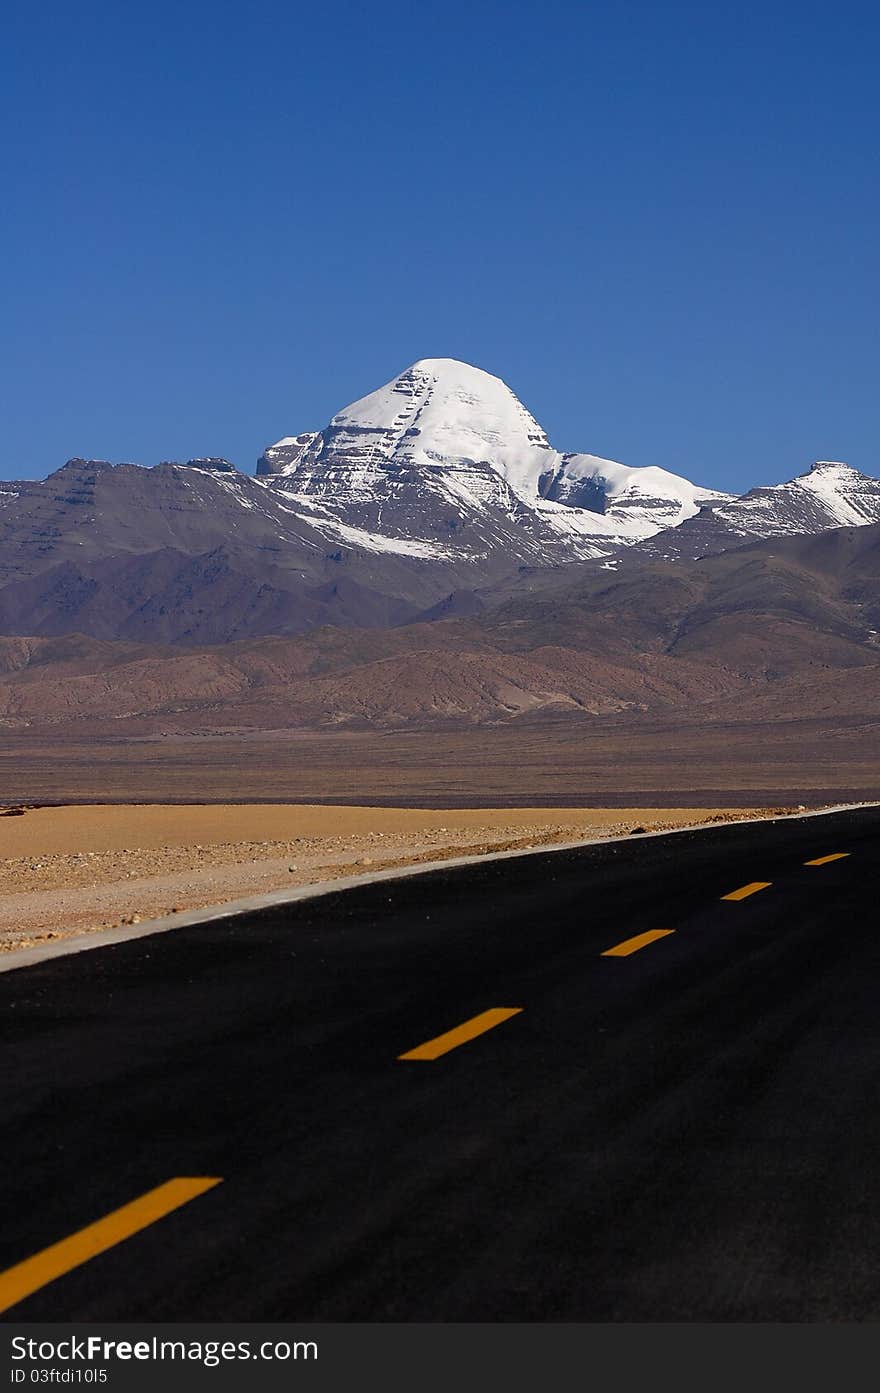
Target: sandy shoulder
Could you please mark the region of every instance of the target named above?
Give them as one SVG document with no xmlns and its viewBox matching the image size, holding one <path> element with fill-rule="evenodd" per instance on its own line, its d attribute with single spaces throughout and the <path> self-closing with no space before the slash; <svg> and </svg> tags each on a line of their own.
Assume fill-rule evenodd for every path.
<svg viewBox="0 0 880 1393">
<path fill-rule="evenodd" d="M 427 810 L 263 804 L 190 806 L 94 806 L 27 809 L 22 816 L 0 816 L 0 952 L 88 931 L 96 931 L 188 909 L 201 908 L 252 894 L 307 885 L 371 869 L 385 869 L 487 851 L 526 848 L 596 837 L 778 813 L 793 809 L 571 809 Z"/>
</svg>

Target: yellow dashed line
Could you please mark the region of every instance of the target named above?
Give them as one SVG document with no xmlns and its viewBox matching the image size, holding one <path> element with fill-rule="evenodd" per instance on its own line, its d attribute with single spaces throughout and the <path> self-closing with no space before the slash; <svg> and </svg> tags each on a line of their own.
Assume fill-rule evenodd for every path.
<svg viewBox="0 0 880 1393">
<path fill-rule="evenodd" d="M 7 1310 L 46 1285 L 135 1234 L 220 1183 L 221 1177 L 179 1177 L 168 1181 L 84 1228 L 0 1274 L 0 1312 Z"/>
<path fill-rule="evenodd" d="M 636 952 L 654 942 L 675 932 L 673 929 L 647 931 L 624 941 L 605 951 L 600 956 L 625 957 Z"/>
<path fill-rule="evenodd" d="M 401 1060 L 433 1060 L 466 1043 L 521 1012 L 522 1008 L 494 1008 L 483 1012 L 445 1033 L 428 1041 L 397 1057 Z"/>
<path fill-rule="evenodd" d="M 724 901 L 741 901 L 762 890 L 770 887 L 771 882 L 753 882 L 740 887 L 740 888 L 721 897 Z"/>
</svg>

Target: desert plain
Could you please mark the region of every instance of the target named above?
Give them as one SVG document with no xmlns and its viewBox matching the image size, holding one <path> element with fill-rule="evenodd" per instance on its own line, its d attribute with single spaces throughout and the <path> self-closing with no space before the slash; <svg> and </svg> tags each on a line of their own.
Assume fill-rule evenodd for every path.
<svg viewBox="0 0 880 1393">
<path fill-rule="evenodd" d="M 6 808 L 0 818 L 0 952 L 35 945 L 67 936 L 106 929 L 270 891 L 329 881 L 344 876 L 499 850 L 527 849 L 580 840 L 659 830 L 750 815 L 746 810 L 715 808 L 544 808 L 416 809 L 410 808 L 241 803 L 237 804 L 128 804 Z"/>
<path fill-rule="evenodd" d="M 547 720 L 504 727 L 413 731 L 179 731 L 110 736 L 104 732 L 11 731 L 0 744 L 0 808 L 25 807 L 23 815 L 0 817 L 0 951 L 272 891 L 465 854 L 540 846 L 784 811 L 880 798 L 876 716 L 834 708 L 818 710 L 815 698 L 794 719 L 705 722 L 609 716 L 600 722 Z"/>
</svg>

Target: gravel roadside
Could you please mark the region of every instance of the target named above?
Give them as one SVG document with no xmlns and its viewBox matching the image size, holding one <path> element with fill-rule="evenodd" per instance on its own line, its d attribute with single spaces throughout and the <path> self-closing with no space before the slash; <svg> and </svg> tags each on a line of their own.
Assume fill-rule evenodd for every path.
<svg viewBox="0 0 880 1393">
<path fill-rule="evenodd" d="M 305 835 L 249 840 L 186 841 L 186 836 L 237 830 L 256 821 L 264 831 L 272 821 L 272 808 L 163 809 L 155 805 L 150 809 L 93 808 L 31 809 L 21 817 L 0 821 L 0 953 L 87 931 L 95 931 L 288 887 L 293 888 L 373 869 L 400 867 L 467 854 L 528 848 L 585 839 L 772 814 L 795 809 L 758 810 L 686 809 L 565 810 L 565 821 L 556 810 L 498 810 L 497 814 L 364 809 L 303 810 L 284 808 L 285 831 L 301 829 Z M 2 855 L 30 844 L 28 854 Z"/>
</svg>

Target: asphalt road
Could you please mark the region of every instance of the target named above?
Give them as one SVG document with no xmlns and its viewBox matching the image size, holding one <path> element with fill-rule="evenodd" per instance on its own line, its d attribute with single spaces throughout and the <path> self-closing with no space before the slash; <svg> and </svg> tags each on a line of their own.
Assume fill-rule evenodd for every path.
<svg viewBox="0 0 880 1393">
<path fill-rule="evenodd" d="M 823 817 L 715 829 L 439 871 L 63 958 L 1 975 L 3 1163 L 0 1298 L 8 1320 L 860 1321 L 880 1319 L 880 809 L 865 809 Z M 606 953 L 633 938 L 632 952 Z"/>
</svg>

